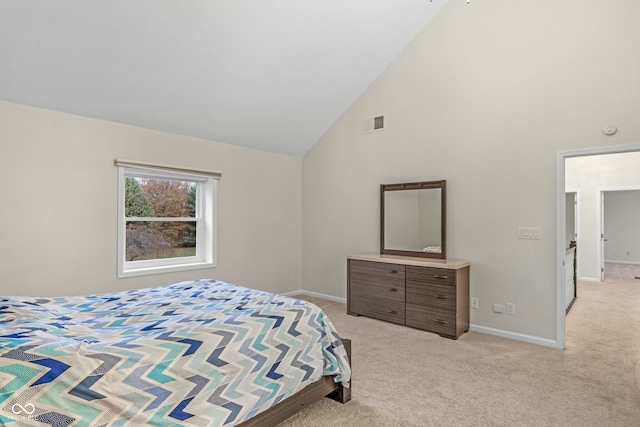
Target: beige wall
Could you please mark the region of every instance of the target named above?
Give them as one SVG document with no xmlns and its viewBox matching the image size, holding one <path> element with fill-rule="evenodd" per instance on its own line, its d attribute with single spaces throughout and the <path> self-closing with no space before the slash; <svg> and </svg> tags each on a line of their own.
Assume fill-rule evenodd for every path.
<svg viewBox="0 0 640 427">
<path fill-rule="evenodd" d="M 198 278 L 212 278 L 275 292 L 284 292 L 301 289 L 301 159 L 81 117 L 8 103 L 0 101 L 0 193 L 3 199 L 0 214 L 0 260 L 1 266 L 0 295 L 62 295 L 95 293 L 167 284 Z M 217 268 L 122 279 L 116 279 L 116 206 L 117 174 L 112 161 L 117 158 L 216 170 L 223 173 L 219 186 L 219 236 Z"/>
<path fill-rule="evenodd" d="M 556 153 L 561 150 L 622 144 L 640 141 L 640 56 L 638 52 L 640 3 L 630 0 L 606 2 L 595 0 L 566 1 L 492 0 L 466 2 L 450 0 L 436 18 L 303 158 L 303 282 L 304 288 L 345 298 L 346 288 L 346 258 L 349 254 L 378 251 L 379 240 L 378 186 L 382 183 L 446 179 L 448 208 L 448 257 L 471 261 L 471 296 L 479 298 L 479 310 L 471 310 L 471 323 L 481 330 L 507 331 L 514 336 L 556 341 L 556 177 Z M 384 114 L 388 130 L 362 135 L 362 119 Z M 541 228 L 541 240 L 517 240 L 516 231 L 521 226 Z M 492 303 L 516 303 L 516 316 L 492 313 Z M 604 136 L 601 128 L 611 121 L 620 128 L 615 136 Z"/>
</svg>

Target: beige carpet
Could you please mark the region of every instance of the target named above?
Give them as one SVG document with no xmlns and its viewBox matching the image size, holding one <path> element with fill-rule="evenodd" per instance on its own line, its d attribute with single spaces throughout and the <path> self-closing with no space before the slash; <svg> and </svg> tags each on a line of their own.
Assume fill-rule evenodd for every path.
<svg viewBox="0 0 640 427">
<path fill-rule="evenodd" d="M 352 402 L 342 405 L 325 398 L 282 423 L 281 427 L 336 426 L 594 426 L 640 426 L 640 279 L 620 278 L 609 272 L 605 283 L 579 282 L 578 298 L 567 318 L 567 348 L 562 351 L 473 332 L 465 334 L 457 341 L 445 339 L 433 334 L 366 318 L 346 315 L 344 304 L 309 298 L 324 309 L 342 335 L 352 339 L 353 353 Z"/>
</svg>

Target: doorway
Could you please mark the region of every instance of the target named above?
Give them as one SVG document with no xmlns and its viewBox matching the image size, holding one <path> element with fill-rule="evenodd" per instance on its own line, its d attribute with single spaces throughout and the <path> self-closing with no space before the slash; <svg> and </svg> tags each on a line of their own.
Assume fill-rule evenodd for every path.
<svg viewBox="0 0 640 427">
<path fill-rule="evenodd" d="M 565 348 L 566 337 L 565 322 L 565 283 L 566 271 L 565 266 L 567 229 L 566 175 L 565 175 L 567 159 L 585 158 L 601 155 L 632 153 L 640 154 L 640 144 L 631 144 L 629 145 L 593 148 L 561 151 L 557 153 L 556 162 L 556 181 L 557 185 L 556 192 L 556 308 L 556 348 Z M 578 229 L 578 250 L 583 252 L 579 258 L 583 260 L 578 262 L 580 278 L 594 281 L 600 281 L 601 277 L 599 258 L 595 255 L 601 252 L 601 239 L 599 232 L 601 227 L 594 223 L 589 227 L 590 219 L 578 213 L 580 220 L 580 229 Z M 599 199 L 600 191 L 590 192 L 581 191 L 581 204 L 587 201 L 588 197 Z M 593 221 L 597 221 L 600 216 L 592 211 Z M 639 169 L 636 162 L 635 169 Z M 571 184 L 572 189 L 577 187 Z M 600 189 L 607 186 L 603 184 Z M 585 258 L 591 261 L 585 262 Z"/>
<path fill-rule="evenodd" d="M 601 224 L 600 234 L 601 238 L 601 283 L 609 276 L 613 280 L 631 281 L 640 276 L 640 186 L 636 185 L 625 186 L 602 189 L 600 198 L 601 204 L 600 210 L 601 216 L 599 223 Z"/>
</svg>

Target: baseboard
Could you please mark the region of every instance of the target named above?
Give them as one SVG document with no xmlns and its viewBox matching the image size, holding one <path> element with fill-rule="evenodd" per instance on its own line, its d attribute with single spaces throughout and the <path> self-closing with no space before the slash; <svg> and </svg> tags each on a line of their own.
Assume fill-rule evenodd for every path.
<svg viewBox="0 0 640 427">
<path fill-rule="evenodd" d="M 555 348 L 559 348 L 557 341 L 553 340 L 546 339 L 538 337 L 527 335 L 481 326 L 472 324 L 470 327 L 470 331 L 482 333 L 486 334 L 515 340 L 548 347 Z"/>
<path fill-rule="evenodd" d="M 636 261 L 622 260 L 605 260 L 605 263 L 621 264 L 632 265 L 640 265 L 640 262 Z"/>
<path fill-rule="evenodd" d="M 342 298 L 324 294 L 305 290 L 297 290 L 289 292 L 281 294 L 286 296 L 303 295 L 311 296 L 324 299 L 335 302 L 346 304 L 346 298 Z"/>
</svg>

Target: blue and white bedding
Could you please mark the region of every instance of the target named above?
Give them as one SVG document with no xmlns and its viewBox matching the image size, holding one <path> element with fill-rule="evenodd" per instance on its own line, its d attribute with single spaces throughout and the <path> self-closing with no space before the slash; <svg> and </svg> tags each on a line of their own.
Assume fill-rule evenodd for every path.
<svg viewBox="0 0 640 427">
<path fill-rule="evenodd" d="M 238 424 L 267 409 L 326 375 L 335 375 L 335 382 L 349 382 L 350 371 L 345 348 L 326 314 L 316 306 L 303 301 L 211 280 L 197 280 L 161 287 L 90 296 L 40 298 L 24 297 L 0 297 L 0 426 L 6 426 L 190 426 L 230 426 Z"/>
</svg>

